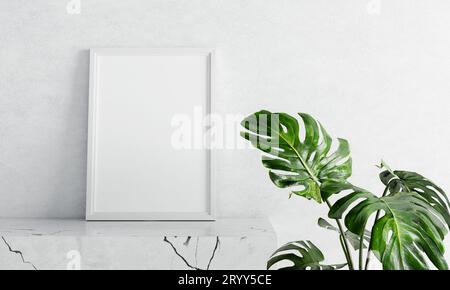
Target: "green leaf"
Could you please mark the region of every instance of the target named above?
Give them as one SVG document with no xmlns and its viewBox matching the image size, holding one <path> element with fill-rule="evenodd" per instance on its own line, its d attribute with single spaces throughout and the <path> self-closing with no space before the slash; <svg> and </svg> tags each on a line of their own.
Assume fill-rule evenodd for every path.
<svg viewBox="0 0 450 290">
<path fill-rule="evenodd" d="M 347 230 L 343 233 L 351 245 L 355 250 L 359 250 L 360 248 L 360 236 L 353 233 Z M 330 224 L 329 222 L 322 218 L 318 218 L 318 225 L 323 228 L 340 233 L 339 229 L 336 227 Z M 364 237 L 363 237 L 365 242 L 369 242 L 371 234 L 370 231 L 365 230 Z M 363 243 L 363 249 L 367 248 L 367 243 Z"/>
<path fill-rule="evenodd" d="M 438 186 L 428 179 L 417 173 L 406 171 L 397 171 L 387 170 L 380 173 L 380 178 L 384 185 L 388 186 L 390 194 L 395 194 L 399 192 L 409 192 L 413 191 L 417 193 L 427 200 L 435 210 L 437 210 L 445 219 L 447 224 L 450 226 L 450 212 L 449 214 L 450 203 L 444 191 Z"/>
<path fill-rule="evenodd" d="M 325 259 L 322 253 L 311 241 L 295 241 L 286 244 L 275 251 L 267 263 L 267 269 L 271 268 L 272 266 L 281 261 L 288 261 L 294 263 L 290 266 L 283 267 L 277 269 L 282 270 L 333 270 L 343 268 L 347 264 L 325 265 L 319 263 Z"/>
<path fill-rule="evenodd" d="M 339 233 L 339 229 L 336 227 L 332 225 L 326 220 L 322 218 L 319 218 L 318 221 L 318 225 L 323 228 L 334 231 Z"/>
<path fill-rule="evenodd" d="M 372 229 L 371 240 L 371 248 L 382 264 L 384 269 L 429 269 L 428 259 L 437 269 L 448 269 L 447 264 L 443 256 L 444 252 L 443 240 L 448 231 L 442 215 L 430 205 L 426 199 L 414 192 L 402 192 L 379 198 L 369 192 L 361 191 L 356 191 L 338 200 L 331 208 L 329 214 L 329 218 L 341 218 L 346 211 L 353 203 L 357 202 L 345 216 L 345 223 L 348 229 L 356 235 L 360 235 L 364 230 L 369 217 L 378 210 L 382 210 L 385 215 L 376 221 Z"/>
<path fill-rule="evenodd" d="M 241 136 L 251 142 L 253 146 L 265 153 L 262 158 L 263 165 L 269 169 L 269 177 L 275 185 L 281 188 L 296 187 L 292 189 L 291 193 L 320 202 L 333 194 L 352 187 L 346 180 L 351 174 L 352 161 L 348 142 L 343 139 L 338 139 L 339 144 L 335 152 L 330 153 L 332 142 L 331 138 L 321 124 L 305 113 L 298 113 L 304 125 L 303 139 L 300 138 L 300 127 L 296 118 L 284 113 L 273 113 L 263 110 L 246 117 L 241 123 L 247 131 L 241 132 Z"/>
</svg>

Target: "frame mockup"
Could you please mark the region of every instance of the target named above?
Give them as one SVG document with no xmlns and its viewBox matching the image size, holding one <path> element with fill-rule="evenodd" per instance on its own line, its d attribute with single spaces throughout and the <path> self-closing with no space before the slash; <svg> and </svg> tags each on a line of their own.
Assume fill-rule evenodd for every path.
<svg viewBox="0 0 450 290">
<path fill-rule="evenodd" d="M 157 49 L 97 48 L 90 51 L 89 117 L 88 140 L 86 220 L 214 220 L 215 204 L 214 191 L 213 156 L 207 145 L 200 148 L 174 148 L 174 132 L 183 120 L 194 126 L 199 113 L 207 120 L 213 109 L 213 91 L 214 51 L 210 49 L 181 48 Z"/>
</svg>

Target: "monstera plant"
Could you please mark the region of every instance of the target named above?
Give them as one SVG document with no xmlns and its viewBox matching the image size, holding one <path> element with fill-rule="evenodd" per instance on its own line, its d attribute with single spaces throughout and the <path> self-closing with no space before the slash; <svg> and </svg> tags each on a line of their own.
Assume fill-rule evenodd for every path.
<svg viewBox="0 0 450 290">
<path fill-rule="evenodd" d="M 240 134 L 255 147 L 263 152 L 262 163 L 268 170 L 271 181 L 279 188 L 290 188 L 290 196 L 297 195 L 312 201 L 325 204 L 329 208 L 328 220 L 319 217 L 318 226 L 334 231 L 339 235 L 339 243 L 346 259 L 345 263 L 330 265 L 323 264 L 324 256 L 317 246 L 310 241 L 293 241 L 277 249 L 267 262 L 267 268 L 290 269 L 338 269 L 342 268 L 367 270 L 372 253 L 381 262 L 383 269 L 449 269 L 444 257 L 444 246 L 443 241 L 450 225 L 449 200 L 441 188 L 423 176 L 414 172 L 392 169 L 381 161 L 379 178 L 386 188 L 378 195 L 350 183 L 348 179 L 352 173 L 352 161 L 348 142 L 344 139 L 338 139 L 336 144 L 321 124 L 306 113 L 299 113 L 297 118 L 285 113 L 273 113 L 263 110 L 246 117 L 241 123 L 245 130 Z M 358 261 L 352 261 L 356 250 Z"/>
</svg>

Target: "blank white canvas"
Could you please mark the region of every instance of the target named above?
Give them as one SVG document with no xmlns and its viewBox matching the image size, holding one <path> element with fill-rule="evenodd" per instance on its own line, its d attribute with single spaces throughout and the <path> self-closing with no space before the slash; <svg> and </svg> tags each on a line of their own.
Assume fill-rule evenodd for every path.
<svg viewBox="0 0 450 290">
<path fill-rule="evenodd" d="M 213 198 L 211 193 L 210 154 L 206 149 L 175 149 L 171 143 L 172 133 L 177 129 L 172 126 L 172 120 L 176 114 L 193 115 L 194 107 L 201 107 L 204 114 L 210 113 L 211 83 L 211 51 L 191 49 L 99 49 L 91 51 L 91 79 L 88 181 L 87 219 L 139 220 L 204 219 L 213 219 Z"/>
</svg>

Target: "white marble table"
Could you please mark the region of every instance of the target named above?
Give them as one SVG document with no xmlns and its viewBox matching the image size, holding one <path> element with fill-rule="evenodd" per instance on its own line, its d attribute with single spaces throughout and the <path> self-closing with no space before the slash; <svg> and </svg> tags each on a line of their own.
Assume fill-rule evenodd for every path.
<svg viewBox="0 0 450 290">
<path fill-rule="evenodd" d="M 48 219 L 0 219 L 0 269 L 212 269 L 264 269 L 267 258 L 276 247 L 276 235 L 267 219 L 221 219 L 214 222 L 88 222 L 80 220 Z"/>
</svg>

